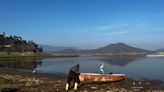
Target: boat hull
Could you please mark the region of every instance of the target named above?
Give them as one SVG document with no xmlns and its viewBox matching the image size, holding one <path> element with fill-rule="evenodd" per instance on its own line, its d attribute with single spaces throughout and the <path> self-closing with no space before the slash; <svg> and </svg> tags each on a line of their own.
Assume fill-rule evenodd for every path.
<svg viewBox="0 0 164 92">
<path fill-rule="evenodd" d="M 89 73 L 81 73 L 79 76 L 80 81 L 83 82 L 83 81 L 86 82 L 107 82 L 118 81 L 122 80 L 126 78 L 125 74 L 103 74 Z"/>
</svg>

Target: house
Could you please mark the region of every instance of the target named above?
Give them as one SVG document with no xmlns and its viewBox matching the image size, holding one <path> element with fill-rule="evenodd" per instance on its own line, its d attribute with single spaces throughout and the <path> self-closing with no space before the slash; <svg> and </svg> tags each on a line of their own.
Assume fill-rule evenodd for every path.
<svg viewBox="0 0 164 92">
<path fill-rule="evenodd" d="M 0 34 L 0 37 L 5 37 L 5 32 L 4 32 Z"/>
</svg>

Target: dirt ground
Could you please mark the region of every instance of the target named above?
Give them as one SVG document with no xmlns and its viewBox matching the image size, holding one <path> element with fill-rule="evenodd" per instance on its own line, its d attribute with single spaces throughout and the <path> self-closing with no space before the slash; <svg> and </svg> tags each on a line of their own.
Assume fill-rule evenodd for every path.
<svg viewBox="0 0 164 92">
<path fill-rule="evenodd" d="M 68 91 L 65 91 L 66 80 L 66 76 L 60 75 L 56 75 L 38 74 L 27 73 L 17 72 L 9 72 L 0 70 L 0 92 L 66 92 Z M 125 80 L 117 82 L 103 83 L 84 83 L 84 82 L 79 85 L 78 86 L 78 90 L 76 91 L 73 90 L 73 85 L 70 87 L 68 92 L 160 92 L 164 92 L 164 87 L 160 87 L 161 81 L 157 80 L 138 81 L 134 80 L 126 79 Z"/>
</svg>

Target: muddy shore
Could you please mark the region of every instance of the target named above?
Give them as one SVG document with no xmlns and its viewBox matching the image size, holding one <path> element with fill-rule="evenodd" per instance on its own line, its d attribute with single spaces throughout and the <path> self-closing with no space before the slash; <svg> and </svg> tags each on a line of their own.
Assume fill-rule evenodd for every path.
<svg viewBox="0 0 164 92">
<path fill-rule="evenodd" d="M 17 72 L 10 71 L 4 70 L 6 69 L 1 69 L 0 72 L 0 92 L 65 92 L 66 76 L 64 75 L 55 75 L 43 74 L 39 74 L 35 73 L 35 74 L 27 72 L 21 72 L 15 71 Z M 125 79 L 125 80 L 117 82 L 103 83 L 82 83 L 78 86 L 78 90 L 76 91 L 73 90 L 73 84 L 72 86 L 68 92 L 164 92 L 164 87 L 160 87 L 161 81 L 157 80 L 151 80 L 139 81 L 135 80 Z"/>
</svg>

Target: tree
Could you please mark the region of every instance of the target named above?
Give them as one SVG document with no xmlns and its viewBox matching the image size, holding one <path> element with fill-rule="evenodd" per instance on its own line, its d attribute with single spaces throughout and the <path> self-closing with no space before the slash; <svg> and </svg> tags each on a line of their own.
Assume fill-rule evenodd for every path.
<svg viewBox="0 0 164 92">
<path fill-rule="evenodd" d="M 37 44 L 31 40 L 29 41 L 23 40 L 20 36 L 12 35 L 14 36 L 11 35 L 9 36 L 0 36 L 0 52 L 42 52 L 43 51 L 41 47 L 40 49 Z"/>
</svg>

